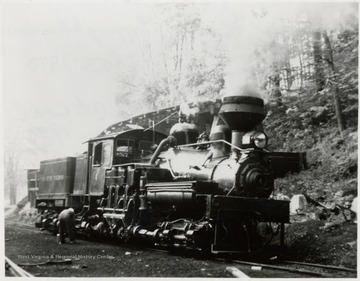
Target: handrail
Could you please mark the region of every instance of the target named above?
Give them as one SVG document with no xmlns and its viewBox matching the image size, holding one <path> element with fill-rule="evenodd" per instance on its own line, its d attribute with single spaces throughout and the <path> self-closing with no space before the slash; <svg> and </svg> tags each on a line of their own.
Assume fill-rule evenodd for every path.
<svg viewBox="0 0 360 281">
<path fill-rule="evenodd" d="M 186 147 L 197 146 L 207 144 L 219 143 L 220 142 L 224 143 L 234 148 L 239 150 L 241 152 L 245 152 L 254 150 L 254 148 L 246 149 L 242 149 L 224 140 L 216 140 L 214 141 L 207 141 L 196 143 L 181 145 L 177 146 L 180 147 Z"/>
</svg>

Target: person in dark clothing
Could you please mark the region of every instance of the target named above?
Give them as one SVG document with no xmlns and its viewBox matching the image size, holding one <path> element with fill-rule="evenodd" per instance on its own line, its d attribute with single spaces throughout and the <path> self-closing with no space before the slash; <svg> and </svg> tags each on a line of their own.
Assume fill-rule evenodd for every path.
<svg viewBox="0 0 360 281">
<path fill-rule="evenodd" d="M 75 218 L 74 209 L 70 208 L 62 211 L 59 216 L 59 235 L 60 237 L 59 244 L 64 244 L 65 242 L 65 235 L 67 234 L 71 244 L 75 242 L 75 234 L 74 230 L 75 226 Z"/>
</svg>

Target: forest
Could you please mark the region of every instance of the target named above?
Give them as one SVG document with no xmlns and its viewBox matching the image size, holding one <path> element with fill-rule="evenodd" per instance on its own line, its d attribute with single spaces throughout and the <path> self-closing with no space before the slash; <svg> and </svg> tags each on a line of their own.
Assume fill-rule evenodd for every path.
<svg viewBox="0 0 360 281">
<path fill-rule="evenodd" d="M 264 129 L 269 137 L 269 151 L 305 151 L 308 169 L 298 174 L 289 175 L 275 182 L 275 196 L 280 199 L 291 198 L 297 194 L 304 194 L 313 200 L 304 213 L 291 217 L 292 222 L 287 230 L 288 258 L 320 263 L 356 267 L 356 242 L 357 232 L 353 216 L 349 210 L 353 203 L 356 210 L 358 155 L 358 3 L 283 3 L 264 5 L 244 5 L 213 6 L 212 12 L 207 5 L 193 5 L 181 4 L 160 6 L 156 23 L 144 25 L 147 36 L 139 41 L 142 66 L 120 77 L 121 91 L 117 98 L 118 105 L 122 107 L 124 116 L 135 112 L 142 112 L 184 103 L 211 100 L 238 93 L 240 89 L 256 89 L 266 102 L 267 116 L 264 122 Z M 134 103 L 139 107 L 134 109 Z"/>
<path fill-rule="evenodd" d="M 117 121 L 142 113 L 185 103 L 214 100 L 236 92 L 242 87 L 251 87 L 260 92 L 266 103 L 268 115 L 264 123 L 265 130 L 270 138 L 270 150 L 297 151 L 306 151 L 310 169 L 302 174 L 288 179 L 291 183 L 279 181 L 279 188 L 286 186 L 286 193 L 314 190 L 333 192 L 340 188 L 349 188 L 353 194 L 356 190 L 357 160 L 358 79 L 358 3 L 254 3 L 156 3 L 141 6 L 125 26 L 121 26 L 125 33 L 119 34 L 124 45 L 130 46 L 130 51 L 117 50 L 122 61 L 108 60 L 103 66 L 107 71 L 116 69 L 116 92 L 112 101 L 118 109 Z M 44 151 L 47 143 L 43 141 L 37 148 L 14 153 L 10 149 L 6 149 L 4 177 L 7 190 L 14 191 L 19 184 L 19 173 L 23 177 L 22 157 L 34 158 L 39 150 Z M 46 131 L 40 138 L 30 135 L 17 135 L 16 141 L 29 139 L 34 145 L 40 139 L 46 140 Z M 96 31 L 104 33 L 101 24 Z M 67 134 L 79 131 L 75 128 Z M 89 114 L 94 115 L 94 111 L 89 110 Z"/>
<path fill-rule="evenodd" d="M 267 105 L 268 114 L 263 126 L 270 139 L 270 150 L 297 151 L 306 151 L 309 171 L 279 181 L 278 188 L 289 195 L 304 192 L 313 192 L 315 196 L 321 196 L 325 193 L 336 193 L 340 188 L 356 196 L 357 158 L 358 91 L 358 3 L 328 3 L 290 4 L 269 5 L 227 6 L 224 14 L 222 5 L 214 6 L 212 12 L 207 5 L 193 4 L 160 5 L 155 7 L 154 13 L 158 15 L 156 22 L 141 25 L 146 31 L 147 36 L 139 41 L 142 65 L 120 78 L 121 90 L 116 100 L 123 109 L 124 116 L 128 116 L 135 111 L 142 112 L 184 103 L 211 100 L 236 92 L 242 87 L 251 87 L 260 91 Z M 221 20 L 215 21 L 217 12 Z M 134 109 L 134 103 L 140 107 Z"/>
<path fill-rule="evenodd" d="M 54 152 L 68 152 L 69 144 L 85 142 L 111 124 L 144 113 L 178 105 L 220 99 L 227 95 L 239 94 L 243 89 L 259 93 L 264 100 L 267 112 L 263 127 L 269 138 L 269 151 L 289 151 L 306 152 L 308 170 L 276 180 L 274 197 L 290 199 L 294 194 L 305 194 L 320 204 L 293 220 L 287 229 L 288 259 L 297 258 L 305 261 L 356 267 L 357 226 L 349 210 L 357 195 L 358 159 L 358 2 L 252 3 L 220 2 L 135 4 L 131 9 L 124 9 L 134 3 L 127 3 L 118 6 L 91 7 L 88 12 L 83 6 L 78 6 L 72 16 L 68 18 L 68 6 L 62 5 L 63 14 L 52 6 L 38 12 L 42 17 L 38 25 L 24 34 L 10 26 L 8 34 L 3 37 L 14 44 L 5 48 L 10 55 L 14 46 L 27 48 L 23 53 L 13 53 L 13 58 L 20 58 L 24 76 L 7 88 L 14 88 L 28 76 L 36 77 L 25 85 L 29 91 L 22 96 L 23 106 L 14 101 L 15 107 L 7 108 L 10 122 L 5 126 L 4 165 L 5 196 L 13 206 L 17 202 L 16 193 L 21 187 L 26 194 L 26 169 L 39 167 L 29 166 L 54 156 Z M 31 62 L 30 50 L 40 48 L 44 54 L 39 56 L 37 68 L 27 69 L 26 59 Z M 71 40 L 83 48 L 72 48 L 66 51 L 58 46 L 59 42 L 67 46 Z M 38 16 L 28 7 L 22 11 L 33 22 Z M 33 49 L 24 44 L 32 36 L 37 37 Z M 11 59 L 4 68 L 11 76 Z M 46 34 L 54 41 L 53 46 L 44 39 Z M 114 121 L 104 126 L 109 117 Z M 10 17 L 6 21 L 13 23 Z M 113 84 L 106 88 L 108 82 Z"/>
</svg>

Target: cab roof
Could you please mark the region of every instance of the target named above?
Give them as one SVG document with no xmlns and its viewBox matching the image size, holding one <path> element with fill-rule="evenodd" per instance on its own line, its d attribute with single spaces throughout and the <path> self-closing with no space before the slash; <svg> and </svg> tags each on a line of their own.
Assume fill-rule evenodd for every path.
<svg viewBox="0 0 360 281">
<path fill-rule="evenodd" d="M 152 133 L 155 132 L 156 135 L 161 136 L 165 138 L 168 137 L 164 134 L 156 131 L 146 129 L 145 131 L 142 127 L 138 126 L 139 128 L 124 130 L 120 132 L 118 131 L 114 133 L 110 133 L 106 135 L 101 135 L 94 138 L 92 138 L 85 142 L 91 142 L 108 139 L 114 139 L 119 136 L 130 133 L 138 133 L 138 134 L 147 132 L 148 131 Z"/>
</svg>

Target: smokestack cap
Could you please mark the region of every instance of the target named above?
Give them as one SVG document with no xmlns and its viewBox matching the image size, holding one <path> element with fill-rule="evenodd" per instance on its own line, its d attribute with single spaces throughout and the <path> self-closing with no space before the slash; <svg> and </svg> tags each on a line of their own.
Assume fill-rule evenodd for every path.
<svg viewBox="0 0 360 281">
<path fill-rule="evenodd" d="M 221 107 L 219 113 L 220 118 L 228 125 L 231 130 L 243 131 L 244 132 L 254 130 L 254 128 L 262 122 L 266 116 L 263 99 L 257 97 L 245 96 L 227 96 L 229 97 L 224 97 L 224 99 Z"/>
</svg>

